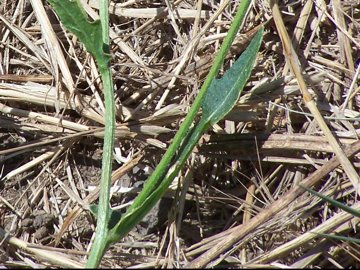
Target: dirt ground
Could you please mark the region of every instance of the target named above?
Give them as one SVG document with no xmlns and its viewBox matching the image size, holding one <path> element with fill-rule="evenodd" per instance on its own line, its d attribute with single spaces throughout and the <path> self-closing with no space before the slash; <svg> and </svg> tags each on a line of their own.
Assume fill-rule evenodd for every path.
<svg viewBox="0 0 360 270">
<path fill-rule="evenodd" d="M 141 223 L 124 238 L 110 248 L 102 262 L 101 267 L 161 268 L 206 267 L 249 268 L 356 268 L 360 266 L 358 243 L 354 241 L 329 239 L 320 234 L 330 234 L 359 238 L 358 218 L 300 189 L 299 182 L 360 211 L 358 192 L 360 115 L 359 111 L 360 3 L 355 0 L 318 0 L 278 1 L 280 14 L 272 1 L 254 1 L 243 25 L 220 72 L 219 78 L 242 53 L 259 27 L 265 26 L 264 37 L 253 72 L 234 109 L 204 135 L 183 169 L 163 198 Z M 100 185 L 104 119 L 103 89 L 95 62 L 75 36 L 65 29 L 47 1 L 35 0 L 1 1 L 0 7 L 0 268 L 33 268 L 84 267 L 94 236 L 96 221 L 88 209 L 97 202 Z M 221 0 L 135 1 L 110 1 L 111 65 L 117 109 L 117 123 L 113 165 L 111 206 L 124 212 L 141 189 L 144 183 L 159 162 L 187 113 L 203 82 L 236 13 L 238 1 Z M 286 55 L 286 42 L 281 34 L 279 20 L 284 22 L 296 55 Z M 83 1 L 89 16 L 94 21 L 98 13 L 98 0 Z M 301 76 L 314 103 L 310 103 L 300 85 Z M 301 75 L 295 75 L 290 59 L 301 69 Z M 318 123 L 323 120 L 330 132 Z M 224 6 L 220 15 L 214 14 Z"/>
</svg>

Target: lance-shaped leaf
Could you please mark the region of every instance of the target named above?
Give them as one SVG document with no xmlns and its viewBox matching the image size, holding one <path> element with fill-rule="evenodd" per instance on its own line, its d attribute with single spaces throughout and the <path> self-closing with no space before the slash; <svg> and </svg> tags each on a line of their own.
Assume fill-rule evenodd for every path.
<svg viewBox="0 0 360 270">
<path fill-rule="evenodd" d="M 329 234 L 316 233 L 316 234 L 325 238 L 337 240 L 351 242 L 355 243 L 360 244 L 360 239 L 352 237 L 348 237 L 339 235 Z"/>
<path fill-rule="evenodd" d="M 205 97 L 202 106 L 202 119 L 200 120 L 212 125 L 216 123 L 229 113 L 236 103 L 239 97 L 241 92 L 250 76 L 252 70 L 255 62 L 257 53 L 261 44 L 263 33 L 263 27 L 257 33 L 247 48 L 239 58 L 225 74 L 221 79 L 214 79 L 211 84 Z"/>
<path fill-rule="evenodd" d="M 298 185 L 310 193 L 321 198 L 322 199 L 343 210 L 355 216 L 360 218 L 360 211 L 357 210 L 338 201 L 331 198 L 327 196 L 317 192 L 307 187 L 300 184 Z"/>
<path fill-rule="evenodd" d="M 140 194 L 133 204 L 123 216 L 118 224 L 110 230 L 109 237 L 109 242 L 114 242 L 126 235 L 134 226 L 140 222 L 143 218 L 163 195 L 173 180 L 177 175 L 195 146 L 203 134 L 207 131 L 211 124 L 215 123 L 224 117 L 234 106 L 253 68 L 256 57 L 262 40 L 263 28 L 261 28 L 251 42 L 248 47 L 232 67 L 220 80 L 216 80 L 210 87 L 208 91 L 213 88 L 205 97 L 206 101 L 203 105 L 206 111 L 201 120 L 188 135 L 188 140 L 183 140 L 184 145 L 178 147 L 179 151 L 173 160 L 172 165 L 168 167 L 165 175 L 158 175 L 161 179 L 158 185 L 154 187 L 150 190 L 145 186 L 142 193 L 146 192 L 146 198 L 139 201 Z"/>
<path fill-rule="evenodd" d="M 80 40 L 85 46 L 88 52 L 94 56 L 100 67 L 103 67 L 108 65 L 110 61 L 110 55 L 104 51 L 105 45 L 103 42 L 101 23 L 99 19 L 92 22 L 88 21 L 88 17 L 79 0 L 49 0 L 50 4 L 51 4 L 65 27 L 79 38 Z"/>
</svg>

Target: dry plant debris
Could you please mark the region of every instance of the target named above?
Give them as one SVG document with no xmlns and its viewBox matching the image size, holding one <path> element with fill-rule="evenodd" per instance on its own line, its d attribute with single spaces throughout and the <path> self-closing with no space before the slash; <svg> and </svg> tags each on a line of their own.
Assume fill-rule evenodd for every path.
<svg viewBox="0 0 360 270">
<path fill-rule="evenodd" d="M 359 267 L 359 249 L 355 243 L 327 240 L 313 233 L 337 233 L 359 238 L 357 219 L 306 193 L 296 185 L 300 182 L 307 183 L 318 191 L 359 209 L 356 181 L 359 177 L 360 125 L 359 101 L 360 45 L 360 6 L 357 0 L 328 0 L 279 1 L 279 13 L 274 12 L 274 1 L 255 1 L 222 69 L 227 69 L 247 45 L 259 25 L 265 24 L 264 41 L 252 76 L 235 109 L 206 135 L 189 160 L 188 165 L 160 203 L 140 225 L 106 254 L 102 267 L 175 267 L 194 266 L 308 268 Z M 7 268 L 28 267 L 83 267 L 93 236 L 95 221 L 88 211 L 89 204 L 96 202 L 99 190 L 104 114 L 102 87 L 94 61 L 75 37 L 65 30 L 46 1 L 34 0 L 4 1 L 0 2 L 0 154 L 1 171 L 0 190 L 0 265 Z M 112 204 L 114 208 L 125 209 L 160 159 L 192 102 L 228 29 L 238 1 L 187 0 L 167 1 L 111 1 L 112 68 L 118 106 Z M 309 109 L 284 49 L 284 39 L 275 20 L 282 20 L 289 36 L 307 89 L 315 107 Z M 332 136 L 356 174 L 350 176 L 339 161 L 328 136 Z M 98 0 L 82 1 L 90 18 L 97 19 Z M 332 132 L 326 135 L 314 115 L 315 110 Z M 199 40 L 193 40 L 198 32 L 204 33 Z M 217 14 L 222 5 L 226 9 Z"/>
</svg>

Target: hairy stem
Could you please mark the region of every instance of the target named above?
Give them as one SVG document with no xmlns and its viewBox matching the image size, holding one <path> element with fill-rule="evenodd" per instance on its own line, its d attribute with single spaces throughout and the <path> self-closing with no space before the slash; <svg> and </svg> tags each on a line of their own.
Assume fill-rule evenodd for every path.
<svg viewBox="0 0 360 270">
<path fill-rule="evenodd" d="M 92 247 L 87 264 L 87 268 L 96 268 L 98 267 L 105 252 L 108 247 L 108 242 L 107 240 L 109 231 L 108 227 L 111 209 L 109 204 L 110 198 L 110 191 L 112 167 L 114 138 L 115 120 L 115 105 L 113 87 L 112 76 L 110 68 L 110 63 L 105 63 L 108 64 L 99 67 L 102 79 L 104 89 L 105 109 L 105 128 L 103 152 L 101 182 L 101 186 L 99 198 L 99 202 L 95 240 Z M 100 0 L 100 14 L 104 52 L 110 54 L 109 21 L 108 4 L 108 0 Z"/>
</svg>

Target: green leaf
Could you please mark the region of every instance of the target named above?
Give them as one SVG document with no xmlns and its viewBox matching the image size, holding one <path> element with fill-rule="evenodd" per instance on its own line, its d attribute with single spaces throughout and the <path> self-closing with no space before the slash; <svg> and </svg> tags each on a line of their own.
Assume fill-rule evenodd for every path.
<svg viewBox="0 0 360 270">
<path fill-rule="evenodd" d="M 96 204 L 91 204 L 89 208 L 90 212 L 97 218 L 98 214 L 98 205 Z"/>
<path fill-rule="evenodd" d="M 110 216 L 108 224 L 108 229 L 110 230 L 121 220 L 122 214 L 119 210 L 115 210 L 111 209 L 110 212 Z"/>
<path fill-rule="evenodd" d="M 326 201 L 339 208 L 357 217 L 360 217 L 360 211 L 358 211 L 348 206 L 329 197 L 315 191 L 311 189 L 300 184 L 298 185 L 310 193 L 321 198 Z"/>
<path fill-rule="evenodd" d="M 102 30 L 100 19 L 92 22 L 88 21 L 88 17 L 79 0 L 49 0 L 50 4 L 51 4 L 65 27 L 79 38 L 80 40 L 85 46 L 88 52 L 94 56 L 100 67 L 108 66 L 110 62 L 110 56 L 107 52 L 106 44 L 103 43 Z"/>
<path fill-rule="evenodd" d="M 110 217 L 108 223 L 108 228 L 109 230 L 113 228 L 120 220 L 122 216 L 122 214 L 120 211 L 116 210 L 110 209 Z M 91 213 L 97 218 L 98 218 L 98 214 L 99 206 L 96 204 L 91 204 L 89 208 Z"/>
<path fill-rule="evenodd" d="M 229 113 L 236 103 L 244 86 L 249 78 L 254 65 L 258 51 L 262 41 L 263 31 L 262 27 L 257 33 L 245 51 L 241 55 L 239 58 L 225 74 L 221 79 L 214 79 L 208 90 L 202 105 L 203 114 L 202 115 L 202 120 L 209 123 L 212 125 L 216 123 Z"/>
<path fill-rule="evenodd" d="M 150 190 L 146 185 L 142 191 L 146 191 L 146 197 L 141 199 L 137 204 L 133 204 L 119 222 L 109 233 L 109 238 L 110 242 L 114 242 L 126 235 L 151 209 L 163 195 L 184 164 L 190 153 L 201 137 L 207 130 L 210 126 L 209 123 L 215 123 L 228 113 L 234 106 L 246 81 L 242 82 L 241 80 L 248 80 L 255 61 L 262 39 L 263 29 L 260 29 L 249 46 L 236 62 L 230 70 L 219 80 L 213 86 L 212 94 L 208 97 L 205 106 L 209 106 L 214 103 L 211 108 L 215 113 L 208 112 L 193 129 L 190 130 L 186 138 L 182 141 L 182 145 L 178 149 L 178 153 L 174 158 L 171 166 L 169 166 L 164 174 L 159 176 L 161 180 L 158 185 L 152 186 Z M 215 88 L 220 85 L 223 89 Z M 210 111 L 210 106 L 206 108 Z M 227 83 L 231 80 L 232 84 Z M 231 89 L 226 89 L 227 86 Z"/>
<path fill-rule="evenodd" d="M 337 235 L 331 234 L 327 234 L 317 233 L 311 232 L 313 233 L 323 237 L 326 238 L 338 240 L 350 242 L 352 242 L 360 244 L 360 239 L 352 237 L 348 237 Z"/>
<path fill-rule="evenodd" d="M 177 162 L 172 166 L 171 166 L 168 172 L 159 186 L 138 206 L 134 208 L 128 210 L 125 215 L 121 218 L 120 222 L 109 232 L 109 241 L 113 242 L 117 241 L 123 237 L 143 219 L 149 212 L 152 208 L 160 199 L 164 194 L 182 166 Z"/>
</svg>

